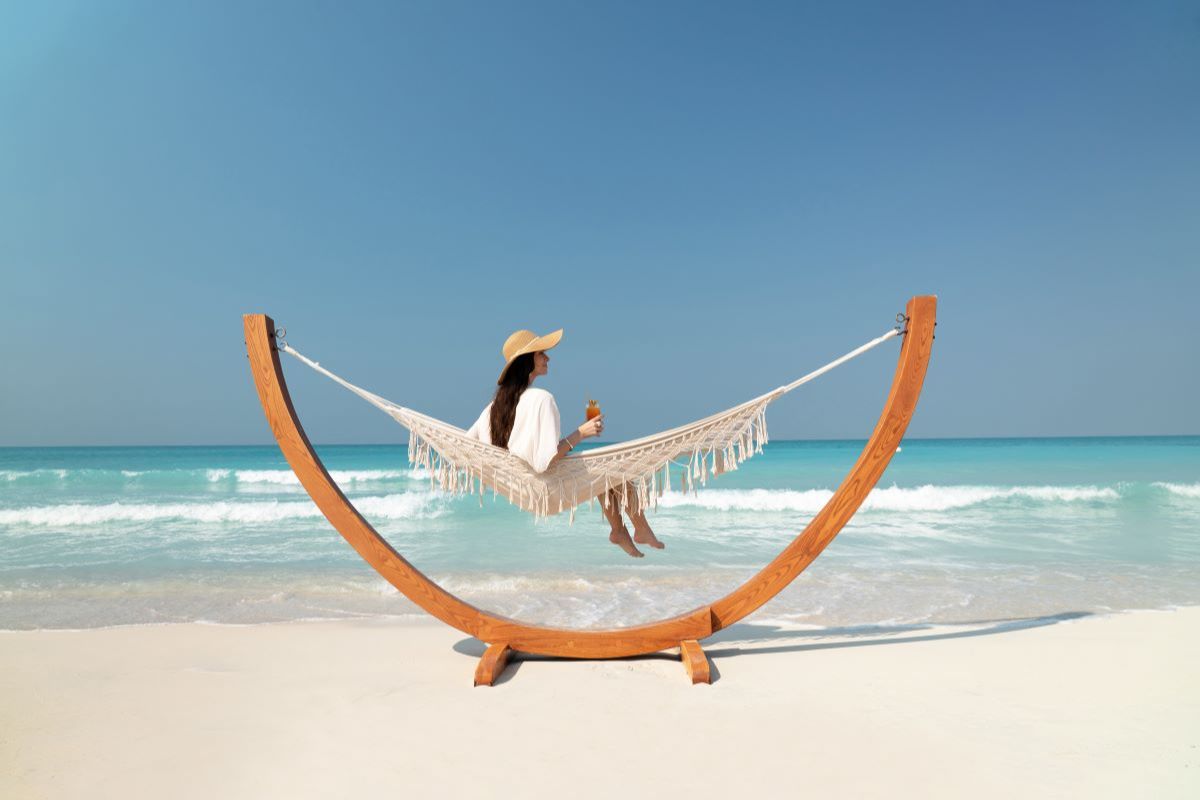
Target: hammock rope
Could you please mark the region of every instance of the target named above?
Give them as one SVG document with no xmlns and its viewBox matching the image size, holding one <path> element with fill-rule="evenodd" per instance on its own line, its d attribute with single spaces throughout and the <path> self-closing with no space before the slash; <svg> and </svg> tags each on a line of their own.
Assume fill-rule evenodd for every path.
<svg viewBox="0 0 1200 800">
<path fill-rule="evenodd" d="M 573 453 L 554 462 L 547 471 L 538 474 L 524 460 L 502 448 L 476 440 L 461 428 L 399 405 L 341 378 L 280 340 L 278 348 L 377 407 L 409 430 L 408 457 L 410 464 L 426 469 L 433 486 L 454 494 L 478 494 L 482 505 L 484 493 L 490 488 L 494 497 L 500 493 L 520 508 L 541 517 L 569 511 L 573 522 L 576 507 L 600 498 L 607 508 L 610 490 L 614 490 L 621 509 L 656 507 L 658 498 L 672 486 L 672 464 L 679 470 L 680 491 L 695 492 L 707 479 L 738 468 L 739 464 L 761 451 L 768 440 L 765 412 L 769 403 L 905 332 L 899 326 L 792 382 L 703 419 L 634 440 Z"/>
</svg>

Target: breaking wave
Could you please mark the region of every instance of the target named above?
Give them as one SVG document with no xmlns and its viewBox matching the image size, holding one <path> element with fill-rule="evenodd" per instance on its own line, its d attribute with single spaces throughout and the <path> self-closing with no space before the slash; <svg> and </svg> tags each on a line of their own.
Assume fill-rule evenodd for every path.
<svg viewBox="0 0 1200 800">
<path fill-rule="evenodd" d="M 69 470 L 63 469 L 37 469 L 33 470 L 0 470 L 0 480 L 14 481 L 52 477 L 59 479 L 63 479 L 67 477 Z"/>
<path fill-rule="evenodd" d="M 256 484 L 301 485 L 297 476 L 292 470 L 247 470 L 211 469 L 206 472 L 209 482 L 218 482 L 231 480 L 239 484 Z M 330 470 L 329 475 L 340 485 L 408 479 L 421 479 L 426 475 L 423 471 L 411 469 L 401 470 Z"/>
<path fill-rule="evenodd" d="M 225 501 L 203 503 L 138 504 L 117 502 L 106 504 L 67 504 L 0 510 L 0 525 L 15 525 L 63 527 L 90 526 L 113 522 L 145 522 L 177 520 L 211 523 L 264 523 L 322 517 L 320 512 L 311 501 L 272 501 L 249 502 Z M 374 519 L 401 519 L 439 516 L 443 509 L 443 502 L 431 492 L 418 492 L 359 498 L 354 501 L 360 511 Z"/>
<path fill-rule="evenodd" d="M 1165 490 L 1174 495 L 1194 499 L 1200 499 L 1200 483 L 1192 484 L 1183 484 L 1163 482 L 1156 482 L 1151 485 Z"/>
<path fill-rule="evenodd" d="M 1115 488 L 1090 486 L 1028 486 L 1022 487 L 925 485 L 911 488 L 894 487 L 873 489 L 862 506 L 863 511 L 942 511 L 1013 499 L 1042 503 L 1109 502 L 1121 499 L 1120 494 Z M 816 513 L 829 501 L 834 492 L 826 489 L 799 490 L 712 490 L 704 489 L 695 494 L 671 493 L 659 498 L 659 505 L 665 507 L 695 507 L 718 510 L 793 511 Z"/>
<path fill-rule="evenodd" d="M 30 470 L 0 470 L 0 481 L 15 482 L 36 482 L 47 483 L 125 480 L 152 481 L 156 480 L 193 481 L 212 483 L 263 484 L 298 486 L 300 481 L 290 469 L 242 469 L 220 468 L 152 470 L 114 469 L 68 469 L 42 468 Z M 330 470 L 330 474 L 337 483 L 344 485 L 363 483 L 405 480 L 428 480 L 428 473 L 422 468 L 395 469 Z"/>
</svg>

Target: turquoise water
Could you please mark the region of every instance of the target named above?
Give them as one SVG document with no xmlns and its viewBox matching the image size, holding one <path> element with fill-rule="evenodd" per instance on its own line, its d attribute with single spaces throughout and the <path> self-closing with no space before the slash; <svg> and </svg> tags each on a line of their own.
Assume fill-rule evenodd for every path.
<svg viewBox="0 0 1200 800">
<path fill-rule="evenodd" d="M 811 625 L 965 621 L 1037 614 L 1167 607 L 1200 603 L 1200 437 L 1132 437 L 1126 438 L 918 440 L 906 442 L 864 507 L 809 571 L 758 616 Z M 0 448 L 0 628 L 68 628 L 178 621 L 247 622 L 414 613 L 416 609 L 366 566 L 314 508 L 275 447 Z M 446 497 L 406 463 L 406 448 L 394 446 L 330 446 L 318 448 L 334 477 L 370 521 L 415 565 L 470 602 L 530 621 L 579 626 L 636 623 L 687 610 L 729 591 L 773 557 L 824 503 L 858 455 L 863 442 L 771 442 L 766 451 L 694 495 L 668 494 L 650 520 L 668 548 L 634 562 L 608 543 L 599 510 L 538 521 L 500 501 Z"/>
</svg>

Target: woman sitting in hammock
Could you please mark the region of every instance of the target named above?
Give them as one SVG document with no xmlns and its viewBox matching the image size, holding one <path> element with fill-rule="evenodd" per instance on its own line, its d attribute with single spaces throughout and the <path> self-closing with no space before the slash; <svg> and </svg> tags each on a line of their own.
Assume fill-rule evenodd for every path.
<svg viewBox="0 0 1200 800">
<path fill-rule="evenodd" d="M 500 374 L 494 398 L 467 433 L 484 442 L 506 448 L 526 461 L 539 473 L 546 471 L 551 464 L 562 458 L 583 440 L 597 436 L 603 431 L 603 415 L 585 422 L 567 436 L 562 438 L 559 411 L 552 394 L 531 384 L 538 376 L 547 374 L 550 359 L 546 352 L 557 345 L 562 336 L 562 329 L 540 337 L 525 329 L 508 336 L 502 350 L 506 363 Z M 635 529 L 632 538 L 622 519 L 617 490 L 610 490 L 608 500 L 600 505 L 611 527 L 609 539 L 632 557 L 644 556 L 634 542 L 658 549 L 665 548 L 653 532 L 642 510 L 634 500 L 626 511 Z"/>
</svg>

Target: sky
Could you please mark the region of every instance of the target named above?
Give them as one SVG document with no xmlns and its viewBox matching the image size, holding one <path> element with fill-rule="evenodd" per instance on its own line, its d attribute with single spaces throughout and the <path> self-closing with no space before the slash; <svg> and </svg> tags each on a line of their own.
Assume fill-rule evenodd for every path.
<svg viewBox="0 0 1200 800">
<path fill-rule="evenodd" d="M 271 442 L 243 355 L 241 314 L 270 313 L 300 351 L 394 401 L 466 427 L 491 397 L 503 341 L 513 329 L 567 330 L 542 384 L 556 395 L 567 429 L 581 421 L 586 397 L 598 398 L 608 418 L 606 438 L 621 440 L 701 417 L 781 384 L 886 331 L 912 294 L 938 294 L 940 327 L 912 437 L 1199 434 L 1200 382 L 1200 2 L 913 3 L 495 2 L 61 2 L 0 6 L 0 445 L 259 444 Z M 865 438 L 882 408 L 898 351 L 891 343 L 774 404 L 769 415 L 772 438 Z M 400 442 L 406 436 L 390 419 L 297 364 L 284 365 L 299 415 L 317 443 Z"/>
</svg>

